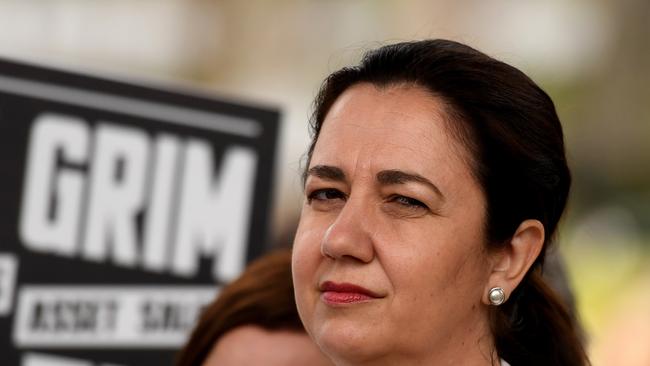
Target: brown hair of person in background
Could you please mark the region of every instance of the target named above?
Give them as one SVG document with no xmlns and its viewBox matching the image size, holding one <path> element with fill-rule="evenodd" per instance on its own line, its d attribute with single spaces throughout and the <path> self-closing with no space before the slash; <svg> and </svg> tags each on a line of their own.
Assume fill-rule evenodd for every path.
<svg viewBox="0 0 650 366">
<path fill-rule="evenodd" d="M 216 347 L 217 341 L 230 331 L 252 325 L 272 333 L 276 331 L 288 331 L 296 335 L 307 337 L 296 310 L 293 286 L 291 276 L 291 250 L 278 250 L 262 257 L 251 263 L 240 277 L 224 288 L 214 301 L 206 307 L 201 316 L 187 343 L 178 355 L 176 366 L 203 365 Z M 250 350 L 254 349 L 255 345 L 250 343 Z"/>
</svg>

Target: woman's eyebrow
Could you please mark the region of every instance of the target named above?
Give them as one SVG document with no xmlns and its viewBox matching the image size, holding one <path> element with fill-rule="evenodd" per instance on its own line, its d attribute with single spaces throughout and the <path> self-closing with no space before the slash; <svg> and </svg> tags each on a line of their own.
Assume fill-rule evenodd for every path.
<svg viewBox="0 0 650 366">
<path fill-rule="evenodd" d="M 346 180 L 345 173 L 339 168 L 334 166 L 324 165 L 316 165 L 308 170 L 305 178 L 308 176 L 315 176 L 322 179 L 326 180 L 335 181 L 340 181 L 342 182 Z"/>
<path fill-rule="evenodd" d="M 441 191 L 436 185 L 426 178 L 418 174 L 414 173 L 408 173 L 403 171 L 397 170 L 384 170 L 377 173 L 376 178 L 378 182 L 382 185 L 387 185 L 404 184 L 408 182 L 415 182 L 423 184 L 427 186 L 433 190 L 440 198 L 444 200 L 445 198 Z"/>
</svg>

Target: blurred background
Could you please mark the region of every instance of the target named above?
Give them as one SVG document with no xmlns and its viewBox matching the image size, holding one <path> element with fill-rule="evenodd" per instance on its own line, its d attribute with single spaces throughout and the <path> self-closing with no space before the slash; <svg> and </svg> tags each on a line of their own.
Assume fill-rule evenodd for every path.
<svg viewBox="0 0 650 366">
<path fill-rule="evenodd" d="M 148 84 L 197 89 L 223 98 L 275 106 L 282 114 L 277 169 L 275 177 L 272 232 L 274 245 L 289 245 L 301 203 L 299 176 L 302 155 L 308 143 L 307 123 L 311 102 L 322 79 L 332 71 L 357 61 L 364 50 L 395 41 L 428 38 L 448 38 L 464 42 L 521 69 L 535 80 L 553 97 L 565 128 L 568 154 L 575 178 L 569 210 L 559 234 L 559 249 L 565 260 L 594 365 L 650 365 L 650 2 L 646 0 L 531 0 L 527 1 L 357 0 L 196 0 L 192 1 L 152 0 L 1 0 L 0 5 L 0 56 Z"/>
</svg>

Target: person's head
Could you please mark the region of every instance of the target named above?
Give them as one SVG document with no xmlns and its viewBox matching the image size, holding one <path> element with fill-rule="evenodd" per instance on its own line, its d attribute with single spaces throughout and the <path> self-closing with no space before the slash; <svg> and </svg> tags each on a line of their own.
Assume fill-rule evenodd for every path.
<svg viewBox="0 0 650 366">
<path fill-rule="evenodd" d="M 293 271 L 298 310 L 308 332 L 326 354 L 339 363 L 361 363 L 374 360 L 465 363 L 495 359 L 495 353 L 514 364 L 585 364 L 586 358 L 567 313 L 538 275 L 567 200 L 570 183 L 561 126 L 550 97 L 520 71 L 459 43 L 440 39 L 389 45 L 367 53 L 358 66 L 341 69 L 326 78 L 317 97 L 311 126 L 313 135 L 304 174 L 306 199 L 294 244 Z M 493 287 L 503 288 L 507 301 L 499 306 L 491 305 L 488 294 Z"/>
<path fill-rule="evenodd" d="M 263 256 L 250 264 L 241 276 L 224 288 L 215 300 L 203 312 L 186 345 L 180 352 L 176 362 L 177 366 L 219 365 L 223 366 L 234 365 L 328 365 L 329 363 L 305 332 L 296 310 L 291 274 L 291 251 L 281 250 Z"/>
<path fill-rule="evenodd" d="M 243 365 L 258 366 L 331 366 L 329 361 L 304 331 L 281 329 L 270 330 L 257 325 L 243 325 L 230 330 L 221 337 L 200 365 L 207 366 L 239 366 Z"/>
</svg>

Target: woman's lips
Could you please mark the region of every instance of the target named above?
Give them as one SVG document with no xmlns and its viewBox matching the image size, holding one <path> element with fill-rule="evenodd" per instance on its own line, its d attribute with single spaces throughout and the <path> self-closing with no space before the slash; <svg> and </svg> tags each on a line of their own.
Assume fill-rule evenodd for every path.
<svg viewBox="0 0 650 366">
<path fill-rule="evenodd" d="M 321 299 L 326 303 L 333 305 L 346 304 L 350 304 L 369 301 L 375 299 L 383 297 L 369 290 L 357 285 L 346 283 L 336 283 L 329 281 L 325 281 L 319 287 L 321 294 Z"/>
</svg>

